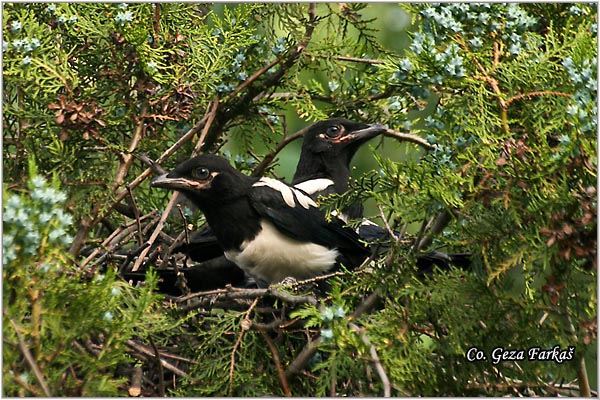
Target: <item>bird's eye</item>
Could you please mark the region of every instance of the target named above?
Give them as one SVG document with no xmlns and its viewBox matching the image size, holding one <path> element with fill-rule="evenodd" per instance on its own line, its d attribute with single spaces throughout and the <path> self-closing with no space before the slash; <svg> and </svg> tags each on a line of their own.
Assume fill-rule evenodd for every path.
<svg viewBox="0 0 600 400">
<path fill-rule="evenodd" d="M 208 168 L 203 167 L 199 167 L 192 170 L 192 176 L 196 179 L 201 180 L 205 180 L 209 178 L 210 176 L 210 172 Z"/>
<path fill-rule="evenodd" d="M 335 125 L 331 126 L 326 130 L 326 135 L 330 138 L 335 138 L 339 136 L 341 134 L 342 130 L 339 126 Z"/>
</svg>

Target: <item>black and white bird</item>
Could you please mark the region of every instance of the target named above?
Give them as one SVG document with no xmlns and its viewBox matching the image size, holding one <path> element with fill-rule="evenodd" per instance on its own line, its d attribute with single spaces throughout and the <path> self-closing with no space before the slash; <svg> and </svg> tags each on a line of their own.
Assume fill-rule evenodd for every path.
<svg viewBox="0 0 600 400">
<path fill-rule="evenodd" d="M 341 194 L 348 190 L 350 173 L 350 163 L 360 146 L 369 140 L 385 132 L 386 126 L 379 124 L 368 124 L 351 121 L 343 118 L 333 118 L 315 123 L 308 128 L 304 136 L 300 157 L 292 181 L 292 185 L 308 194 L 316 202 L 320 196 L 327 196 L 334 193 Z M 194 234 L 189 242 L 180 246 L 174 250 L 186 253 L 193 261 L 201 262 L 214 258 L 219 251 L 218 243 L 208 228 Z M 340 218 L 345 221 L 362 217 L 363 204 L 357 203 L 352 205 L 347 209 L 342 211 Z"/>
<path fill-rule="evenodd" d="M 360 147 L 371 139 L 385 132 L 387 127 L 381 124 L 368 124 L 356 122 L 341 118 L 334 118 L 314 123 L 304 136 L 300 157 L 291 183 L 296 187 L 304 191 L 316 200 L 320 196 L 327 196 L 335 193 L 340 194 L 344 193 L 349 189 L 350 165 L 352 159 Z M 354 204 L 349 209 L 341 211 L 345 218 L 354 219 L 362 217 L 362 204 Z"/>
<path fill-rule="evenodd" d="M 369 251 L 360 241 L 355 231 L 345 226 L 342 220 L 333 218 L 328 221 L 313 199 L 301 190 L 274 179 L 249 177 L 236 170 L 223 158 L 212 155 L 201 155 L 182 163 L 171 172 L 153 179 L 152 186 L 183 192 L 204 214 L 227 259 L 233 262 L 254 278 L 261 287 L 287 278 L 305 279 L 317 276 L 330 270 L 339 262 L 353 269 L 369 256 Z"/>
</svg>

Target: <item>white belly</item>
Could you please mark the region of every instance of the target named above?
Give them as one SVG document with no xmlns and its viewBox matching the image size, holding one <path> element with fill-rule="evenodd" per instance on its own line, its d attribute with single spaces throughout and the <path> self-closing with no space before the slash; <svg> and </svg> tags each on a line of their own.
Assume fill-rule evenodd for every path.
<svg viewBox="0 0 600 400">
<path fill-rule="evenodd" d="M 225 251 L 225 256 L 236 264 L 246 272 L 259 280 L 268 284 L 280 282 L 287 277 L 292 277 L 298 280 L 307 279 L 322 274 L 334 265 L 339 251 L 312 243 L 301 242 L 287 237 L 282 234 L 269 222 L 262 220 L 261 225 L 261 230 L 253 240 L 243 242 L 241 246 L 242 251 Z"/>
</svg>

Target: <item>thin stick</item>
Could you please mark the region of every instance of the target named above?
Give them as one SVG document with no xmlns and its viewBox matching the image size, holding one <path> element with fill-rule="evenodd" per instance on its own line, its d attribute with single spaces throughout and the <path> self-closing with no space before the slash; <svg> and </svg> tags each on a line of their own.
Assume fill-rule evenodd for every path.
<svg viewBox="0 0 600 400">
<path fill-rule="evenodd" d="M 155 354 L 155 357 L 157 361 L 159 377 L 159 393 L 161 397 L 164 397 L 165 395 L 164 372 L 161 360 L 161 356 L 154 342 L 151 337 L 149 337 L 149 341 Z"/>
<path fill-rule="evenodd" d="M 384 136 L 394 138 L 400 141 L 406 141 L 414 143 L 419 145 L 429 150 L 434 148 L 434 146 L 419 136 L 411 134 L 395 131 L 391 129 L 387 129 L 384 133 Z"/>
<path fill-rule="evenodd" d="M 271 152 L 267 154 L 259 164 L 253 170 L 251 175 L 255 177 L 261 176 L 266 168 L 273 160 L 278 153 L 285 147 L 290 143 L 303 136 L 308 130 L 308 126 L 295 133 L 286 137 L 284 137 L 277 147 Z"/>
<path fill-rule="evenodd" d="M 147 242 L 151 244 L 141 252 L 132 269 L 132 272 L 136 272 L 144 261 L 146 256 L 150 250 L 151 246 L 159 235 L 172 208 L 176 202 L 178 197 L 179 192 L 173 192 L 171 198 L 164 211 L 158 223 L 156 228 Z"/>
<path fill-rule="evenodd" d="M 385 225 L 386 229 L 392 238 L 396 241 L 398 240 L 398 237 L 390 226 L 384 213 L 382 206 L 379 204 L 377 204 L 380 216 Z"/>
<path fill-rule="evenodd" d="M 139 397 L 141 393 L 141 384 L 143 373 L 142 375 L 143 372 L 141 367 L 134 367 L 132 373 L 131 381 L 131 385 L 128 390 L 128 392 L 129 396 L 134 397 Z"/>
<path fill-rule="evenodd" d="M 311 57 L 326 58 L 330 58 L 342 61 L 370 64 L 385 64 L 385 62 L 381 60 L 360 58 L 345 56 L 334 56 L 330 57 L 326 55 L 317 54 L 317 55 L 307 52 L 305 52 L 305 55 Z"/>
<path fill-rule="evenodd" d="M 156 357 L 153 351 L 148 349 L 144 346 L 135 342 L 129 338 L 125 343 L 130 348 L 139 352 L 143 355 L 151 357 Z M 176 367 L 169 363 L 163 359 L 160 360 L 161 365 L 168 370 L 181 377 L 188 378 L 188 374 Z"/>
<path fill-rule="evenodd" d="M 206 136 L 216 116 L 219 104 L 219 100 L 218 95 L 213 102 L 206 121 L 203 128 L 199 139 L 192 153 L 192 157 L 195 157 L 199 152 L 202 146 L 204 145 Z"/>
<path fill-rule="evenodd" d="M 275 364 L 282 386 L 282 388 L 286 397 L 292 397 L 292 393 L 291 393 L 287 379 L 281 365 L 279 354 L 273 342 L 266 332 L 259 328 L 259 333 L 262 335 L 270 349 L 273 356 L 273 360 Z"/>
<path fill-rule="evenodd" d="M 52 396 L 46 383 L 42 373 L 34 358 L 31 353 L 27 347 L 21 334 L 20 329 L 16 322 L 12 319 L 8 319 L 16 333 L 18 341 L 19 347 L 25 358 L 27 362 L 31 368 L 43 391 L 46 397 L 52 397 Z"/>
<path fill-rule="evenodd" d="M 349 325 L 351 329 L 355 330 L 356 332 L 360 334 L 363 343 L 369 347 L 370 351 L 371 359 L 380 378 L 382 382 L 384 389 L 384 397 L 391 397 L 391 387 L 389 379 L 382 365 L 377 353 L 376 347 L 372 345 L 364 329 L 359 328 L 356 324 L 350 323 Z"/>
<path fill-rule="evenodd" d="M 297 356 L 288 367 L 285 373 L 286 378 L 288 379 L 292 377 L 301 373 L 305 366 L 314 355 L 318 349 L 319 345 L 322 343 L 322 339 L 319 335 L 316 339 L 308 343 Z"/>
<path fill-rule="evenodd" d="M 156 160 L 155 164 L 161 164 L 162 162 L 173 154 L 186 143 L 199 131 L 203 128 L 209 116 L 209 110 L 203 117 L 203 118 L 191 128 Z M 122 190 L 116 194 L 115 199 L 107 209 L 101 214 L 99 214 L 99 208 L 91 213 L 96 217 L 89 223 L 91 227 L 97 224 L 111 212 L 115 205 L 119 203 L 127 194 L 127 190 Z M 139 185 L 143 181 L 152 174 L 152 168 L 147 168 L 128 185 L 133 189 Z"/>
<path fill-rule="evenodd" d="M 245 314 L 244 319 L 241 324 L 242 329 L 234 346 L 231 353 L 231 358 L 229 378 L 229 383 L 228 394 L 230 397 L 233 389 L 233 380 L 235 364 L 235 354 L 241 342 L 245 332 L 249 329 L 251 325 L 251 321 L 249 319 L 250 314 L 256 306 L 258 302 L 259 298 L 256 298 Z"/>
<path fill-rule="evenodd" d="M 140 214 L 139 209 L 137 206 L 133 192 L 130 186 L 128 184 L 127 188 L 129 195 L 133 205 L 135 218 L 136 220 L 138 231 L 138 237 L 140 246 L 143 242 L 142 229 L 140 219 Z"/>
<path fill-rule="evenodd" d="M 147 101 L 144 101 L 142 105 L 141 109 L 137 118 L 137 123 L 130 143 L 127 152 L 119 152 L 122 162 L 119 167 L 112 188 L 114 190 L 123 184 L 125 178 L 134 158 L 133 153 L 138 146 L 142 138 L 145 125 L 145 121 L 144 120 L 148 106 Z"/>
</svg>

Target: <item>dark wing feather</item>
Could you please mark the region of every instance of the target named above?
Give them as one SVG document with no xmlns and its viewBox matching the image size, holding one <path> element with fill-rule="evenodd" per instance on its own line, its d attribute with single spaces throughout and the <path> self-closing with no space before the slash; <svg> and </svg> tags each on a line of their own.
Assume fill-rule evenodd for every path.
<svg viewBox="0 0 600 400">
<path fill-rule="evenodd" d="M 281 193 L 272 187 L 262 187 L 254 187 L 250 194 L 250 203 L 260 216 L 271 222 L 276 228 L 289 237 L 302 242 L 311 242 L 331 248 L 336 248 L 342 252 L 347 251 L 353 253 L 363 254 L 367 256 L 369 252 L 365 246 L 359 242 L 359 238 L 355 231 L 345 226 L 342 220 L 332 217 L 330 222 L 326 221 L 324 213 L 316 207 L 311 206 L 307 209 L 298 202 L 297 197 L 293 198 L 296 203 L 295 207 L 291 207 L 285 202 Z M 294 190 L 295 196 L 303 196 L 301 192 Z"/>
</svg>

